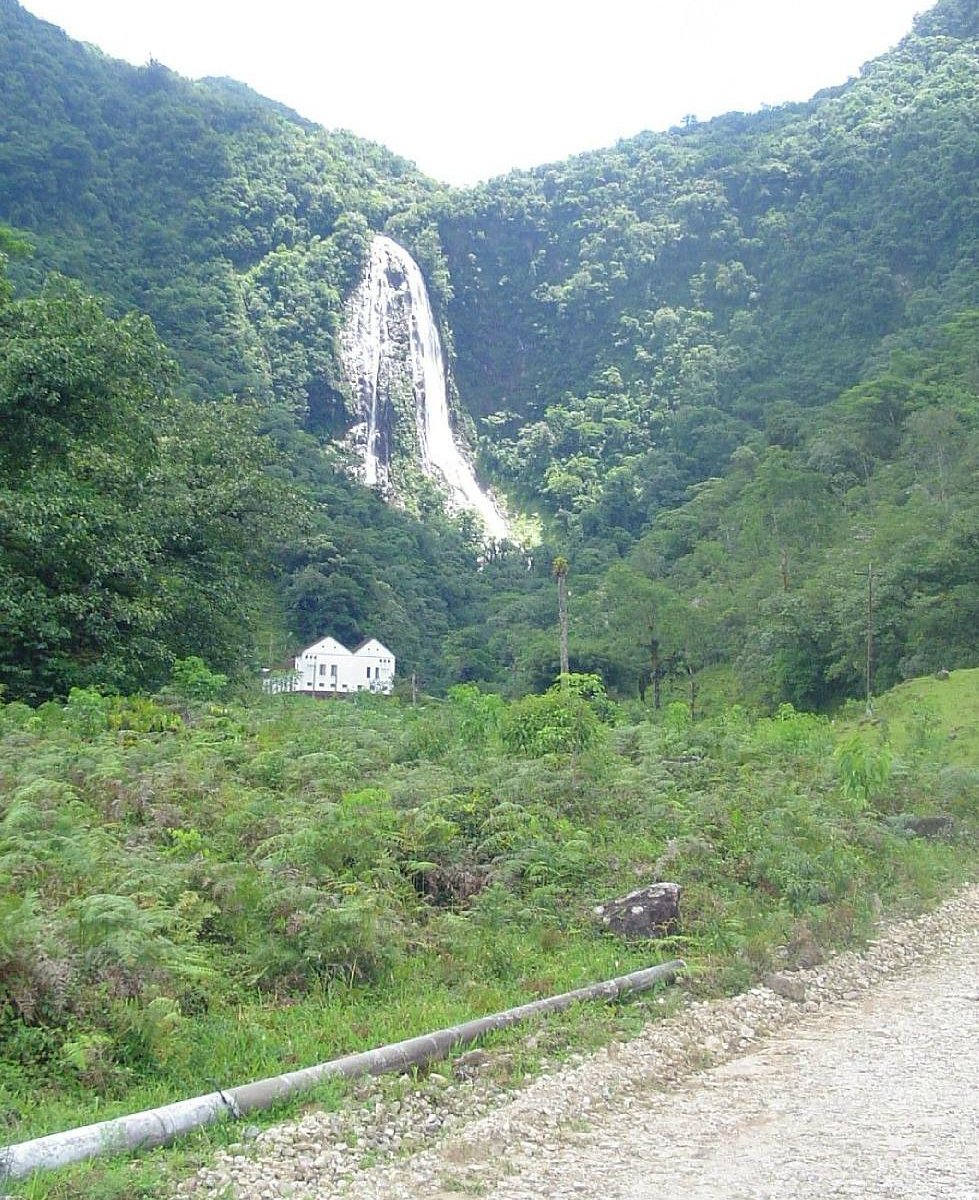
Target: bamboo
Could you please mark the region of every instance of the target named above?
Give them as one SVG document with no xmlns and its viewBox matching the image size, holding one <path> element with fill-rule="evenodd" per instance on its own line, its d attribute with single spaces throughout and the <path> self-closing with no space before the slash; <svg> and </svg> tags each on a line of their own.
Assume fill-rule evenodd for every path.
<svg viewBox="0 0 979 1200">
<path fill-rule="evenodd" d="M 672 982 L 685 965 L 679 959 L 530 1003 L 428 1034 L 298 1070 L 108 1121 L 0 1148 L 0 1178 L 19 1178 L 43 1169 L 55 1169 L 98 1156 L 166 1145 L 181 1135 L 216 1121 L 271 1107 L 281 1099 L 310 1090 L 330 1077 L 353 1078 L 421 1067 L 490 1032 L 504 1029 L 532 1017 L 561 1011 L 578 1002 L 601 999 L 609 1001 L 627 993 L 642 992 L 661 982 Z"/>
</svg>

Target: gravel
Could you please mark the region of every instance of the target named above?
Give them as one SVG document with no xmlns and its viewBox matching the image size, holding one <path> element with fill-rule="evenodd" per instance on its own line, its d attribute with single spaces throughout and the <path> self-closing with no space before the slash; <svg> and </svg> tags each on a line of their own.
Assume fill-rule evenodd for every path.
<svg viewBox="0 0 979 1200">
<path fill-rule="evenodd" d="M 414 1194 L 437 1200 L 466 1193 L 501 1200 L 600 1196 L 605 1200 L 634 1200 L 678 1187 L 688 1200 L 784 1197 L 812 1200 L 855 1196 L 978 1199 L 979 1179 L 976 1034 L 979 1015 L 979 887 L 971 887 L 930 913 L 889 927 L 861 953 L 847 952 L 807 970 L 777 972 L 762 985 L 734 998 L 689 1003 L 678 1015 L 648 1025 L 640 1036 L 554 1068 L 513 1094 L 493 1078 L 501 1056 L 471 1051 L 393 1098 L 391 1081 L 365 1081 L 360 1090 L 363 1106 L 335 1113 L 315 1112 L 259 1133 L 255 1129 L 177 1189 L 178 1200 L 279 1200 L 396 1200 Z"/>
</svg>

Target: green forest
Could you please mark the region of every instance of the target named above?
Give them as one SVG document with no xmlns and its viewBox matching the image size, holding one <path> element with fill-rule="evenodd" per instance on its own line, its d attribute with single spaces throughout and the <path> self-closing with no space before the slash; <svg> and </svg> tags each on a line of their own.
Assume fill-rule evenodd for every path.
<svg viewBox="0 0 979 1200">
<path fill-rule="evenodd" d="M 598 936 L 588 906 L 651 878 L 677 878 L 686 895 L 681 941 L 695 995 L 749 987 L 785 946 L 860 940 L 879 910 L 920 907 L 975 872 L 979 575 L 979 11 L 974 0 L 939 0 L 895 49 L 809 101 L 681 125 L 463 190 L 438 183 L 380 145 L 322 128 L 230 79 L 186 80 L 156 61 L 133 68 L 0 0 L 0 1129 L 17 1140 L 103 1115 L 188 1094 L 194 1078 L 256 1075 L 414 1033 L 650 960 L 649 950 Z M 421 482 L 397 505 L 355 480 L 344 441 L 357 411 L 339 354 L 344 312 L 378 232 L 406 246 L 422 268 L 449 358 L 454 425 L 513 519 L 514 540 L 486 545 L 474 518 L 450 514 L 436 486 Z M 260 677 L 327 633 L 347 644 L 377 636 L 398 656 L 396 695 L 327 702 L 261 694 Z M 920 816 L 948 819 L 946 841 L 914 836 Z M 141 1193 L 98 1181 L 102 1196 L 160 1194 L 151 1168 Z M 97 1182 L 69 1176 L 43 1195 L 77 1195 Z M 566 595 L 568 667 L 562 671 L 559 613 Z"/>
<path fill-rule="evenodd" d="M 246 677 L 328 631 L 345 640 L 378 635 L 429 691 L 472 680 L 514 694 L 547 686 L 558 671 L 551 560 L 570 561 L 572 663 L 624 698 L 703 678 L 703 691 L 762 705 L 832 706 L 861 689 L 862 572 L 878 572 L 875 671 L 882 687 L 925 671 L 976 663 L 976 479 L 976 13 L 971 3 L 945 2 L 920 17 L 907 39 L 848 84 L 798 104 L 692 124 L 459 191 L 438 185 L 377 145 L 321 129 L 230 80 L 186 81 L 156 62 L 137 69 L 107 58 L 4 0 L 0 5 L 0 219 L 8 224 L 3 324 L 15 331 L 1 362 L 5 411 L 25 387 L 74 399 L 56 361 L 23 379 L 34 338 L 82 339 L 96 394 L 67 420 L 76 457 L 92 444 L 133 464 L 141 497 L 132 505 L 111 462 L 89 463 L 90 485 L 61 489 L 62 460 L 17 476 L 18 464 L 54 434 L 29 420 L 4 468 L 3 684 L 14 698 L 65 696 L 71 685 L 158 688 L 173 661 L 196 652 L 216 670 Z M 387 231 L 421 263 L 451 354 L 459 423 L 470 435 L 482 474 L 541 532 L 536 547 L 496 547 L 488 562 L 472 525 L 448 518 L 424 488 L 405 510 L 387 508 L 346 474 L 338 444 L 351 412 L 336 345 L 344 300 L 360 275 L 371 231 Z M 102 555 L 121 537 L 133 561 L 96 563 L 81 544 L 65 556 L 58 522 L 96 530 Z M 159 486 L 178 509 L 141 541 L 105 510 L 152 513 Z M 87 325 L 56 324 L 61 275 L 86 290 Z M 141 407 L 157 444 L 103 443 L 107 421 L 133 440 L 141 423 L 121 418 L 127 405 Z M 118 371 L 119 339 L 136 338 L 133 311 L 153 320 L 137 337 L 150 361 Z M 32 537 L 45 488 L 63 508 L 35 560 Z M 186 454 L 207 454 L 210 485 L 187 495 L 186 480 Z M 160 438 L 152 403 L 187 437 Z M 193 518 L 197 546 L 166 524 Z M 229 444 L 213 446 L 214 428 L 229 428 Z"/>
</svg>

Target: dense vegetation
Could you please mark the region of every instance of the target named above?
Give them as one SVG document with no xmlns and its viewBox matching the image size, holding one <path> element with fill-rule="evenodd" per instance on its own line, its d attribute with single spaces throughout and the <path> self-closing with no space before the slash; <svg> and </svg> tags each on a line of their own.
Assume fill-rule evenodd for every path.
<svg viewBox="0 0 979 1200">
<path fill-rule="evenodd" d="M 268 475 L 271 444 L 255 435 L 246 411 L 238 406 L 201 405 L 173 396 L 171 364 L 146 318 L 108 319 L 99 304 L 67 280 L 52 280 L 38 297 L 18 301 L 0 293 L 0 550 L 0 685 L 13 696 L 34 698 L 66 693 L 72 684 L 91 682 L 129 692 L 167 676 L 172 659 L 196 652 L 231 668 L 249 649 L 257 583 L 267 575 L 272 549 L 287 531 L 288 492 Z"/>
<path fill-rule="evenodd" d="M 337 636 L 353 640 L 380 626 L 407 665 L 437 664 L 421 678 L 426 687 L 444 684 L 437 647 L 455 621 L 478 614 L 476 543 L 470 530 L 445 520 L 433 496 L 425 522 L 396 512 L 338 472 L 313 438 L 259 405 L 196 401 L 182 393 L 177 370 L 146 319 L 132 315 L 113 321 L 100 303 L 63 277 L 51 276 L 38 296 L 15 300 L 3 276 L 4 245 L 16 255 L 24 248 L 0 231 L 0 411 L 4 432 L 0 458 L 0 683 L 9 697 L 38 700 L 89 684 L 127 692 L 164 683 L 174 659 L 203 654 L 213 668 L 237 674 L 254 673 L 261 655 L 284 655 L 286 641 L 310 641 L 321 634 L 327 612 Z M 286 635 L 272 585 L 278 579 L 291 628 Z"/>
<path fill-rule="evenodd" d="M 230 80 L 191 84 L 155 61 L 142 68 L 129 67 L 68 39 L 61 31 L 30 16 L 13 0 L 0 1 L 0 68 L 4 135 L 0 143 L 0 216 L 37 236 L 39 272 L 54 269 L 80 279 L 121 308 L 145 311 L 181 361 L 189 387 L 207 399 L 231 394 L 278 402 L 316 425 L 329 420 L 339 397 L 333 342 L 342 296 L 357 277 L 371 228 L 433 186 L 402 160 L 375 145 L 342 133 L 328 134 Z"/>
<path fill-rule="evenodd" d="M 771 964 L 777 946 L 795 953 L 862 934 L 880 902 L 907 907 L 935 894 L 968 865 L 976 811 L 976 672 L 923 682 L 885 699 L 878 724 L 860 730 L 786 708 L 757 721 L 738 708 L 698 723 L 676 702 L 657 720 L 609 702 L 592 678 L 572 676 L 567 687 L 509 702 L 468 685 L 454 688 L 447 700 L 417 706 L 371 697 L 334 705 L 296 696 L 269 697 L 245 706 L 214 701 L 225 682 L 189 660 L 163 696 L 119 699 L 76 688 L 65 704 L 0 706 L 0 1051 L 0 1120 L 13 1138 L 79 1119 L 97 1091 L 102 1114 L 201 1090 L 202 1080 L 237 1081 L 397 1037 L 641 964 L 651 951 L 600 932 L 589 913 L 592 903 L 651 878 L 675 878 L 684 887 L 682 938 L 658 948 L 666 956 L 682 947 L 696 991 L 743 987 Z M 952 819 L 952 842 L 926 842 L 908 835 L 910 818 L 920 815 Z"/>
<path fill-rule="evenodd" d="M 379 147 L 322 129 L 228 81 L 186 82 L 156 63 L 137 69 L 112 61 L 0 0 L 0 218 L 29 233 L 35 253 L 12 264 L 19 286 L 34 290 L 56 268 L 108 298 L 109 312 L 147 311 L 181 368 L 165 390 L 209 403 L 245 401 L 280 452 L 279 477 L 304 499 L 266 574 L 266 595 L 243 609 L 238 633 L 195 647 L 221 669 L 283 652 L 328 628 L 340 636 L 381 635 L 429 688 L 472 678 L 517 690 L 545 686 L 555 674 L 552 557 L 570 560 L 573 659 L 623 695 L 728 664 L 727 684 L 754 701 L 825 705 L 859 688 L 860 572 L 882 571 L 875 652 L 881 685 L 928 667 L 975 662 L 975 420 L 976 368 L 968 332 L 976 309 L 976 7 L 965 0 L 946 0 L 916 22 L 914 33 L 849 84 L 801 104 L 686 126 L 456 193 L 439 187 Z M 544 542 L 533 556 L 498 554 L 479 574 L 473 530 L 442 518 L 434 495 L 415 499 L 413 514 L 390 512 L 344 477 L 328 439 L 344 431 L 348 411 L 335 348 L 342 301 L 359 273 L 370 229 L 384 228 L 409 246 L 422 264 L 448 336 L 485 470 L 543 522 Z M 65 694 L 66 685 L 124 677 L 60 672 L 14 694 Z M 194 649 L 174 640 L 142 678 L 155 687 L 167 662 Z"/>
</svg>

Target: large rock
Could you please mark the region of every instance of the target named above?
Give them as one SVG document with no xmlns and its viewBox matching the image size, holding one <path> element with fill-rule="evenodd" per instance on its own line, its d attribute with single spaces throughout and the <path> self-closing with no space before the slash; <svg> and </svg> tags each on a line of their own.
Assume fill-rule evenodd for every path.
<svg viewBox="0 0 979 1200">
<path fill-rule="evenodd" d="M 948 838 L 955 832 L 955 821 L 947 815 L 937 815 L 935 816 L 907 817 L 904 821 L 904 828 L 910 835 L 927 839 Z"/>
<path fill-rule="evenodd" d="M 595 907 L 594 912 L 603 925 L 614 933 L 633 938 L 654 938 L 667 936 L 678 931 L 680 919 L 679 908 L 681 889 L 676 883 L 664 882 L 650 885 L 636 890 L 623 897 L 610 900 Z"/>
</svg>

